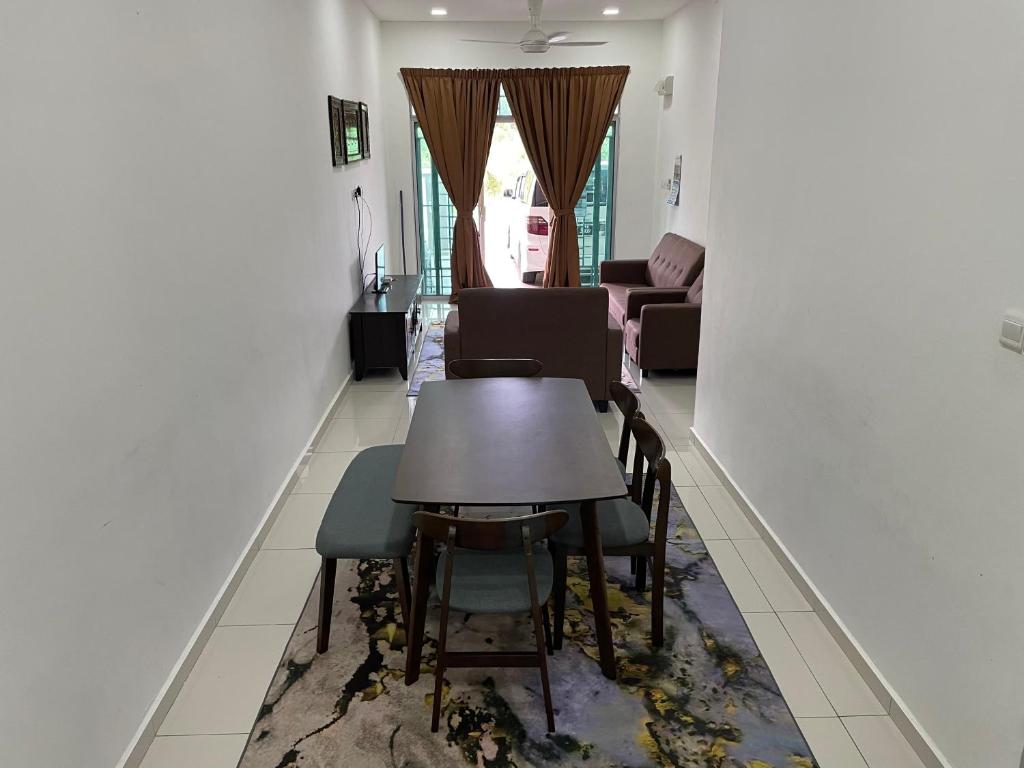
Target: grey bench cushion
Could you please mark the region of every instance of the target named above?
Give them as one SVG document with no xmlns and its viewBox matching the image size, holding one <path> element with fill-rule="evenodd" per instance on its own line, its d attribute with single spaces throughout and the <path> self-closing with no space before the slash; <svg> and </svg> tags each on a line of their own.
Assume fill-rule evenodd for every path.
<svg viewBox="0 0 1024 768">
<path fill-rule="evenodd" d="M 597 502 L 598 520 L 603 547 L 616 547 L 637 544 L 647 541 L 650 534 L 650 524 L 642 509 L 629 499 L 615 499 Z M 552 535 L 552 540 L 560 545 L 583 549 L 582 523 L 578 503 L 564 506 L 569 513 L 568 523 Z"/>
<path fill-rule="evenodd" d="M 414 536 L 411 518 L 416 506 L 397 504 L 390 499 L 398 466 L 404 445 L 385 445 L 368 448 L 359 453 L 347 468 L 328 506 L 316 538 L 316 550 L 323 557 L 339 559 L 354 559 L 363 558 L 390 559 L 409 555 Z"/>
<path fill-rule="evenodd" d="M 521 548 L 502 551 L 480 551 L 456 549 L 450 606 L 453 610 L 477 613 L 529 612 L 531 605 L 525 556 Z M 543 544 L 535 544 L 533 560 L 537 582 L 538 600 L 543 604 L 550 596 L 553 580 L 552 558 Z M 436 580 L 438 595 L 443 595 L 446 553 L 442 552 L 437 565 Z"/>
</svg>

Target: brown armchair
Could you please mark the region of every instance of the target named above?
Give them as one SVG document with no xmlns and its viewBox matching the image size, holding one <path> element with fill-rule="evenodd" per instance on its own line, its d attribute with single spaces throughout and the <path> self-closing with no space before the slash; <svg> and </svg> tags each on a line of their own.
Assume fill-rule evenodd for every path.
<svg viewBox="0 0 1024 768">
<path fill-rule="evenodd" d="M 626 351 L 631 359 L 641 370 L 645 377 L 650 369 L 696 369 L 698 364 L 703 276 L 703 271 L 679 302 L 671 303 L 648 303 L 641 308 L 639 315 L 628 320 L 624 329 L 624 342 Z"/>
<path fill-rule="evenodd" d="M 531 358 L 543 363 L 543 376 L 583 379 L 598 408 L 605 411 L 610 397 L 609 382 L 621 380 L 622 329 L 608 313 L 608 293 L 602 288 L 549 288 L 541 290 L 484 288 L 473 288 L 460 291 L 458 306 L 448 314 L 445 326 L 444 347 L 446 365 L 459 358 Z"/>
</svg>

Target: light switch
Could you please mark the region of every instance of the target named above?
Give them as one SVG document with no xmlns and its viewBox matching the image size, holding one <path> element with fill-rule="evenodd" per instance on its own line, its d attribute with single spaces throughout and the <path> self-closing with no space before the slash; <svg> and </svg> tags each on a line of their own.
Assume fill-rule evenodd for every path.
<svg viewBox="0 0 1024 768">
<path fill-rule="evenodd" d="M 1012 315 L 1008 315 L 1003 318 L 1000 339 L 1000 344 L 1004 347 L 1018 353 L 1024 354 L 1024 317 Z"/>
</svg>

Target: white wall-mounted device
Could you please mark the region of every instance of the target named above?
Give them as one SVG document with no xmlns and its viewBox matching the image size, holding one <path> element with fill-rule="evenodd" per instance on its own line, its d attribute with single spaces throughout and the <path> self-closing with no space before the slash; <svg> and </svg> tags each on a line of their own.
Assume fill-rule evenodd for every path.
<svg viewBox="0 0 1024 768">
<path fill-rule="evenodd" d="M 1007 313 L 1002 320 L 1000 339 L 1000 344 L 1004 347 L 1012 351 L 1020 354 L 1024 354 L 1024 314 L 1020 314 L 1015 313 Z"/>
<path fill-rule="evenodd" d="M 667 96 L 672 95 L 673 91 L 674 79 L 674 75 L 667 75 L 656 83 L 655 90 L 658 95 L 663 96 Z"/>
</svg>

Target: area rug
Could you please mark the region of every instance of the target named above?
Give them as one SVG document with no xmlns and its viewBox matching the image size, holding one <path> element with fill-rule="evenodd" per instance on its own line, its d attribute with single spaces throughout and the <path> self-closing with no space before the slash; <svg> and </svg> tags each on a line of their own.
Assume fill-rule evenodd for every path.
<svg viewBox="0 0 1024 768">
<path fill-rule="evenodd" d="M 634 591 L 626 558 L 608 558 L 609 595 L 618 672 L 615 683 L 601 676 L 583 560 L 571 559 L 565 646 L 549 659 L 557 732 L 547 735 L 538 674 L 534 669 L 452 670 L 446 675 L 440 733 L 430 733 L 437 612 L 433 602 L 426 621 L 427 635 L 421 679 L 409 688 L 403 683 L 405 636 L 390 568 L 379 562 L 339 563 L 330 649 L 322 656 L 315 654 L 317 583 L 282 657 L 238 768 L 421 768 L 563 766 L 598 768 L 651 766 L 701 768 L 816 768 L 816 763 L 726 587 L 678 497 L 672 493 L 664 649 L 650 648 L 650 595 Z M 449 648 L 519 650 L 535 647 L 528 617 L 511 616 L 453 615 Z"/>
<path fill-rule="evenodd" d="M 422 383 L 429 381 L 445 380 L 444 343 L 444 321 L 435 321 L 426 330 L 416 367 L 413 373 L 408 393 L 409 398 L 418 396 Z M 640 390 L 627 367 L 622 365 L 621 382 L 638 394 Z"/>
</svg>

